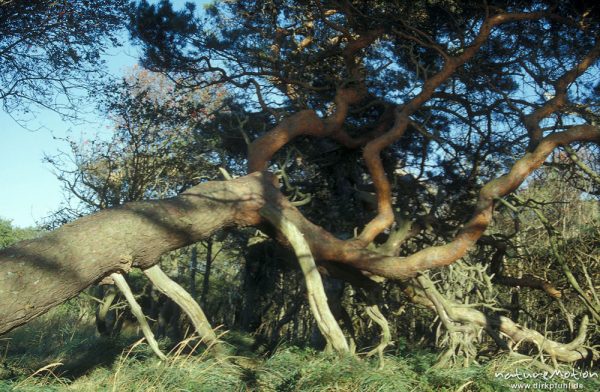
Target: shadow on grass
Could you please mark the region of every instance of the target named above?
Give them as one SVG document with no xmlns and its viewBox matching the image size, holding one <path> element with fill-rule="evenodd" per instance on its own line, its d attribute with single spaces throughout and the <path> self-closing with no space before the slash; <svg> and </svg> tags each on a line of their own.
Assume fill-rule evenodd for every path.
<svg viewBox="0 0 600 392">
<path fill-rule="evenodd" d="M 102 366 L 109 367 L 117 360 L 124 350 L 139 338 L 136 334 L 131 334 L 115 338 L 99 336 L 96 331 L 93 318 L 89 316 L 83 317 L 79 314 L 73 300 L 54 309 L 45 315 L 5 335 L 0 338 L 0 360 L 3 370 L 0 374 L 0 380 L 10 380 L 14 381 L 28 377 L 39 369 L 52 364 L 62 364 L 52 368 L 52 372 L 59 377 L 70 380 L 74 380 Z"/>
</svg>

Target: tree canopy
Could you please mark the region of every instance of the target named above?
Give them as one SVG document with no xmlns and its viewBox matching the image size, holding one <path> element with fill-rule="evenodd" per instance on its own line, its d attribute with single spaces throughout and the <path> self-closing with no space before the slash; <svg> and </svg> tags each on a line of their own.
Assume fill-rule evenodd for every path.
<svg viewBox="0 0 600 392">
<path fill-rule="evenodd" d="M 59 1 L 41 0 L 25 1 L 3 0 L 0 4 L 0 101 L 5 112 L 22 112 L 33 109 L 36 105 L 57 110 L 63 114 L 71 113 L 79 101 L 75 99 L 84 92 L 93 91 L 104 71 L 102 55 L 110 45 L 118 45 L 118 30 L 123 28 L 128 2 L 124 0 L 78 1 Z"/>
</svg>

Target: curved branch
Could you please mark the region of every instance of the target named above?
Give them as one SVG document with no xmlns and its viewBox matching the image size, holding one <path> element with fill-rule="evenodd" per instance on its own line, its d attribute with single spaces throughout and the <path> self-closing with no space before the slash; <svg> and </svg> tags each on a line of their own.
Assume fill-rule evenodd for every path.
<svg viewBox="0 0 600 392">
<path fill-rule="evenodd" d="M 157 289 L 170 298 L 182 308 L 189 318 L 200 338 L 210 348 L 214 348 L 218 355 L 220 351 L 220 343 L 214 331 L 211 327 L 209 322 L 200 306 L 188 292 L 177 283 L 170 278 L 162 271 L 157 264 L 143 271 Z"/>
<path fill-rule="evenodd" d="M 581 322 L 577 336 L 570 343 L 562 343 L 551 340 L 537 331 L 526 328 L 503 316 L 487 315 L 477 309 L 464 307 L 443 297 L 428 279 L 422 279 L 418 282 L 425 285 L 422 290 L 414 285 L 409 285 L 405 291 L 411 300 L 435 311 L 435 305 L 422 291 L 426 289 L 434 293 L 438 299 L 444 303 L 443 307 L 447 317 L 457 323 L 465 325 L 475 325 L 489 331 L 498 331 L 508 336 L 514 343 L 527 342 L 533 343 L 542 351 L 548 354 L 554 359 L 564 362 L 574 362 L 584 359 L 592 358 L 596 359 L 600 357 L 597 351 L 584 347 L 589 320 L 585 315 Z"/>
<path fill-rule="evenodd" d="M 368 140 L 368 136 L 353 138 L 342 128 L 343 123 L 347 117 L 349 106 L 357 102 L 362 98 L 362 94 L 354 89 L 349 88 L 338 90 L 335 99 L 336 108 L 333 114 L 323 120 L 312 110 L 303 110 L 286 118 L 270 131 L 253 141 L 248 147 L 248 173 L 267 170 L 270 161 L 276 152 L 295 138 L 299 136 L 330 137 L 348 148 L 355 148 L 363 144 Z"/>
<path fill-rule="evenodd" d="M 348 148 L 356 148 L 371 139 L 370 135 L 357 138 L 351 137 L 343 128 L 343 124 L 348 114 L 349 106 L 357 103 L 366 96 L 366 88 L 364 84 L 364 78 L 360 70 L 360 63 L 357 59 L 358 52 L 372 44 L 383 32 L 382 28 L 361 33 L 358 37 L 350 39 L 351 35 L 347 35 L 349 41 L 342 53 L 349 74 L 352 80 L 346 81 L 354 83 L 354 87 L 343 87 L 338 89 L 334 98 L 335 110 L 333 114 L 324 119 L 319 118 L 314 110 L 305 110 L 292 115 L 284 120 L 273 129 L 250 144 L 248 148 L 248 172 L 263 171 L 268 168 L 268 163 L 276 152 L 296 137 L 302 135 L 308 135 L 318 137 L 330 137 Z M 327 23 L 327 19 L 323 16 L 323 20 Z"/>
<path fill-rule="evenodd" d="M 167 357 L 160 349 L 152 331 L 149 326 L 141 307 L 135 298 L 128 284 L 123 276 L 119 273 L 112 273 L 110 276 L 113 280 L 115 284 L 123 294 L 129 304 L 131 312 L 136 318 L 149 345 L 153 351 L 161 360 L 166 361 Z"/>
<path fill-rule="evenodd" d="M 393 278 L 403 279 L 415 276 L 417 272 L 448 265 L 464 256 L 468 249 L 472 247 L 485 231 L 491 222 L 495 199 L 502 197 L 516 190 L 533 171 L 541 166 L 548 156 L 556 147 L 566 145 L 575 141 L 600 142 L 600 130 L 590 125 L 579 125 L 571 128 L 567 131 L 553 134 L 544 138 L 533 152 L 528 152 L 514 164 L 509 173 L 487 183 L 480 191 L 475 210 L 471 218 L 458 233 L 453 241 L 444 245 L 427 248 L 405 258 L 388 258 L 350 262 L 355 267 L 380 275 Z"/>
<path fill-rule="evenodd" d="M 307 220 L 284 196 L 277 192 L 269 193 L 267 203 L 277 206 L 285 217 L 293 222 L 304 235 L 310 246 L 312 253 L 317 260 L 327 260 L 349 265 L 357 269 L 388 278 L 402 280 L 416 276 L 418 272 L 449 265 L 461 258 L 478 240 L 491 222 L 495 200 L 512 192 L 519 187 L 532 172 L 541 166 L 552 151 L 557 147 L 578 141 L 583 142 L 600 142 L 600 130 L 590 125 L 581 125 L 562 132 L 546 136 L 533 152 L 528 152 L 516 162 L 508 173 L 487 183 L 480 191 L 478 200 L 473 215 L 451 242 L 444 245 L 428 247 L 407 257 L 392 257 L 367 249 L 360 240 L 340 240 L 322 228 Z"/>
<path fill-rule="evenodd" d="M 598 40 L 594 46 L 575 67 L 568 71 L 553 83 L 555 90 L 555 94 L 553 98 L 549 100 L 542 106 L 535 110 L 524 118 L 524 123 L 527 129 L 530 139 L 529 149 L 533 150 L 541 140 L 543 135 L 543 131 L 539 124 L 543 119 L 548 117 L 566 104 L 568 100 L 567 95 L 569 85 L 572 83 L 591 66 L 597 61 L 600 56 L 600 40 Z"/>
<path fill-rule="evenodd" d="M 600 174 L 596 173 L 594 170 L 584 163 L 574 150 L 569 146 L 564 146 L 564 149 L 567 153 L 572 161 L 585 173 L 589 176 L 591 180 L 600 185 Z"/>
<path fill-rule="evenodd" d="M 561 291 L 554 287 L 552 283 L 544 279 L 529 274 L 525 274 L 520 278 L 502 275 L 496 275 L 492 280 L 493 283 L 511 287 L 526 287 L 544 291 L 547 295 L 553 298 L 561 298 L 562 294 Z"/>
<path fill-rule="evenodd" d="M 260 213 L 279 230 L 282 232 L 293 248 L 305 278 L 306 286 L 310 307 L 319 329 L 325 338 L 328 344 L 338 353 L 347 353 L 350 349 L 341 329 L 330 309 L 328 303 L 327 298 L 320 275 L 312 255 L 310 248 L 303 235 L 294 224 L 294 223 L 284 217 L 279 210 L 266 205 L 261 209 Z"/>
<path fill-rule="evenodd" d="M 365 147 L 363 156 L 377 193 L 378 203 L 378 214 L 365 227 L 357 239 L 364 245 L 370 243 L 379 234 L 393 223 L 394 217 L 392 205 L 391 187 L 384 170 L 380 155 L 382 150 L 400 139 L 404 134 L 410 122 L 410 116 L 414 113 L 428 100 L 432 97 L 436 89 L 441 85 L 461 66 L 473 57 L 479 49 L 487 40 L 493 28 L 501 24 L 518 20 L 537 19 L 547 15 L 541 12 L 528 13 L 500 14 L 487 18 L 483 22 L 477 36 L 470 45 L 466 47 L 460 55 L 455 57 L 447 57 L 443 67 L 439 72 L 431 77 L 424 83 L 420 93 L 403 106 L 397 109 L 395 125 L 386 133 L 370 141 Z"/>
</svg>

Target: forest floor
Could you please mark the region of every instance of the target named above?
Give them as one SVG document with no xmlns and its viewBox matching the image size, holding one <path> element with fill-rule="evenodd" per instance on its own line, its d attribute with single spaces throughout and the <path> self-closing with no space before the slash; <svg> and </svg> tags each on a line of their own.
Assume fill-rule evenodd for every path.
<svg viewBox="0 0 600 392">
<path fill-rule="evenodd" d="M 74 305 L 67 304 L 0 338 L 0 391 L 183 391 L 225 392 L 230 391 L 338 391 L 343 392 L 382 391 L 508 391 L 517 389 L 540 390 L 569 390 L 600 391 L 599 377 L 562 379 L 557 377 L 544 380 L 541 376 L 519 381 L 515 374 L 531 374 L 535 371 L 501 356 L 482 365 L 475 365 L 465 368 L 435 369 L 436 353 L 412 348 L 400 343 L 385 357 L 383 369 L 379 369 L 379 362 L 376 358 L 352 357 L 342 358 L 310 349 L 283 345 L 269 355 L 260 355 L 253 351 L 253 340 L 251 336 L 235 332 L 225 333 L 222 338 L 227 342 L 229 354 L 220 359 L 215 359 L 192 342 L 171 349 L 168 363 L 159 361 L 139 336 L 124 334 L 118 338 L 107 338 L 97 335 L 92 319 Z M 165 349 L 168 341 L 160 341 Z"/>
</svg>

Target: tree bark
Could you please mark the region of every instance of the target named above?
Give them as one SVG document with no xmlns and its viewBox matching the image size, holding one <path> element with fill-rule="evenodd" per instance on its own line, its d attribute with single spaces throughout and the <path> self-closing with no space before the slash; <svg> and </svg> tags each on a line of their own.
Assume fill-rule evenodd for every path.
<svg viewBox="0 0 600 392">
<path fill-rule="evenodd" d="M 35 240 L 25 241 L 0 251 L 0 335 L 40 315 L 114 272 L 127 272 L 133 267 L 148 268 L 157 263 L 162 254 L 196 242 L 211 235 L 215 230 L 228 226 L 245 226 L 258 224 L 261 220 L 258 210 L 264 203 L 263 193 L 266 187 L 273 188 L 271 176 L 258 173 L 230 181 L 205 183 L 195 187 L 174 198 L 155 201 L 132 202 L 118 208 L 104 210 L 92 215 L 81 218 Z"/>
<path fill-rule="evenodd" d="M 589 321 L 587 315 L 582 318 L 577 335 L 571 342 L 562 343 L 551 340 L 539 332 L 527 328 L 516 323 L 508 317 L 484 313 L 480 310 L 451 301 L 441 295 L 430 280 L 421 276 L 418 280 L 422 287 L 418 287 L 412 283 L 407 285 L 405 292 L 412 302 L 423 305 L 438 313 L 436 305 L 426 294 L 427 289 L 433 294 L 443 309 L 444 315 L 448 320 L 462 326 L 474 326 L 482 328 L 491 334 L 503 333 L 515 345 L 525 342 L 533 343 L 540 351 L 548 355 L 554 360 L 565 362 L 574 362 L 582 360 L 596 360 L 600 357 L 600 353 L 594 348 L 585 345 L 586 333 Z"/>
<path fill-rule="evenodd" d="M 207 239 L 206 252 L 206 256 L 205 271 L 203 277 L 202 291 L 201 293 L 200 302 L 204 308 L 206 307 L 206 303 L 209 290 L 210 276 L 213 258 L 213 254 L 212 250 L 213 244 L 212 238 Z"/>
<path fill-rule="evenodd" d="M 206 345 L 219 351 L 219 342 L 217 337 L 203 311 L 194 298 L 178 284 L 167 276 L 157 265 L 155 265 L 143 271 L 157 289 L 170 298 L 186 313 L 194 326 L 196 331 L 201 339 Z"/>
<path fill-rule="evenodd" d="M 166 355 L 161 351 L 154 335 L 139 304 L 135 298 L 125 278 L 119 273 L 114 272 L 110 276 L 116 285 L 125 297 L 130 307 L 131 312 L 135 316 L 146 339 L 149 345 L 153 351 L 161 360 L 166 361 L 167 359 Z"/>
<path fill-rule="evenodd" d="M 206 238 L 220 228 L 231 226 L 254 226 L 262 223 L 261 208 L 268 206 L 278 211 L 302 233 L 314 258 L 319 261 L 331 261 L 387 278 L 401 280 L 416 276 L 418 272 L 449 265 L 462 257 L 472 248 L 491 222 L 495 200 L 512 192 L 536 169 L 540 167 L 554 148 L 574 142 L 600 142 L 600 130 L 590 125 L 577 125 L 564 132 L 558 132 L 545 137 L 532 152 L 528 153 L 516 162 L 508 173 L 488 183 L 482 188 L 472 217 L 449 243 L 424 249 L 406 257 L 389 257 L 364 247 L 361 241 L 343 241 L 306 219 L 281 193 L 275 185 L 275 177 L 268 173 L 256 173 L 229 181 L 208 182 L 192 188 L 178 196 L 170 199 L 129 203 L 121 207 L 102 211 L 70 223 L 38 239 L 25 241 L 0 251 L 0 334 L 7 332 L 74 296 L 90 285 L 117 271 L 126 272 L 135 267 L 146 269 L 157 263 L 162 254 L 194 243 Z"/>
<path fill-rule="evenodd" d="M 323 283 L 311 252 L 310 248 L 303 235 L 293 223 L 281 215 L 280 211 L 267 206 L 266 208 L 261 209 L 261 214 L 280 230 L 289 241 L 298 259 L 300 266 L 305 278 L 308 298 L 310 307 L 319 329 L 325 338 L 329 346 L 339 353 L 349 353 L 349 347 L 341 329 L 329 307 Z"/>
<path fill-rule="evenodd" d="M 190 295 L 195 299 L 197 294 L 196 289 L 196 281 L 197 259 L 197 249 L 195 245 L 191 250 L 190 267 Z"/>
</svg>

